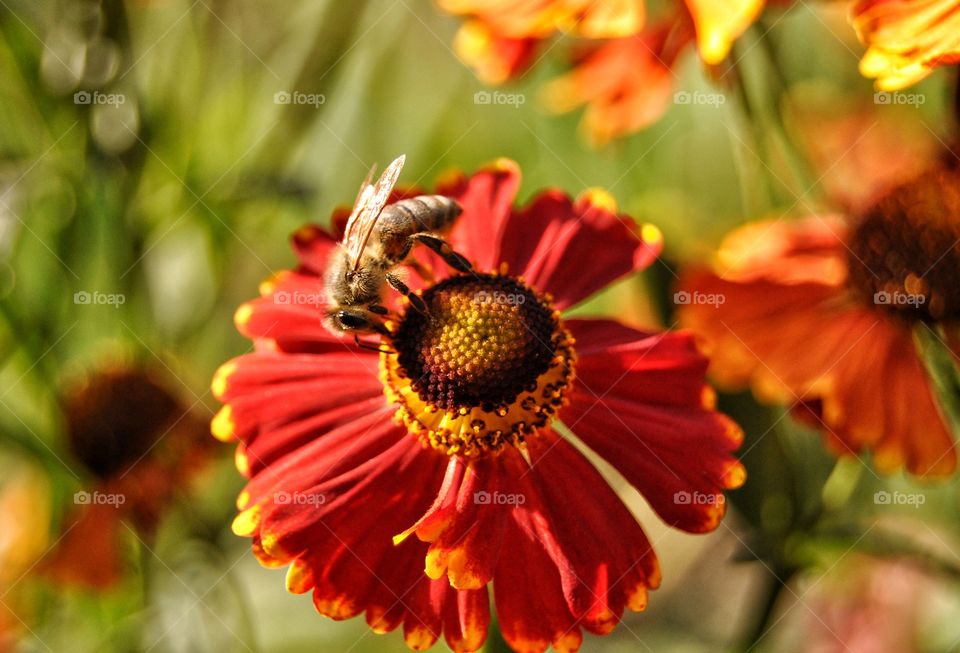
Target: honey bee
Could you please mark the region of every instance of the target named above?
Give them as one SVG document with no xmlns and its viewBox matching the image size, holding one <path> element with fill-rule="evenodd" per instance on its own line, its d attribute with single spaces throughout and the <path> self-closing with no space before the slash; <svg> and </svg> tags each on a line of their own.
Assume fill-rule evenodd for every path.
<svg viewBox="0 0 960 653">
<path fill-rule="evenodd" d="M 328 327 L 340 332 L 353 332 L 355 341 L 359 342 L 356 334 L 366 332 L 390 336 L 382 321 L 389 311 L 380 302 L 384 282 L 406 297 L 417 311 L 426 312 L 426 306 L 421 298 L 412 292 L 393 269 L 406 260 L 415 244 L 420 243 L 435 251 L 455 270 L 468 273 L 473 267 L 463 256 L 453 251 L 447 243 L 432 233 L 449 227 L 463 209 L 454 199 L 438 195 L 421 195 L 386 205 L 405 161 L 405 156 L 401 155 L 386 168 L 375 184 L 370 185 L 376 168 L 371 170 L 361 187 L 346 225 L 343 239 L 332 256 L 325 275 L 325 285 L 331 301 L 326 314 Z"/>
</svg>

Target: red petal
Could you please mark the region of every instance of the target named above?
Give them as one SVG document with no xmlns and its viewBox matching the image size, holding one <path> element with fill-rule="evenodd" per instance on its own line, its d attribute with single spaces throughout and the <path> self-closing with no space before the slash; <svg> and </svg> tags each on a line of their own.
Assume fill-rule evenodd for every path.
<svg viewBox="0 0 960 653">
<path fill-rule="evenodd" d="M 237 329 L 245 336 L 252 339 L 273 339 L 282 349 L 287 342 L 295 345 L 301 342 L 310 343 L 309 351 L 344 350 L 348 345 L 347 341 L 327 330 L 323 325 L 327 300 L 321 279 L 312 275 L 289 271 L 283 271 L 260 286 L 264 296 L 242 304 L 235 313 L 234 319 Z M 293 345 L 290 350 L 298 350 Z"/>
<path fill-rule="evenodd" d="M 472 652 L 481 648 L 486 638 L 490 617 L 489 599 L 486 587 L 478 590 L 456 591 L 448 589 L 449 594 L 444 605 L 443 625 L 447 644 L 454 651 L 458 653 Z M 446 583 L 444 579 L 439 583 Z"/>
<path fill-rule="evenodd" d="M 305 225 L 296 231 L 291 237 L 291 244 L 299 260 L 306 270 L 318 276 L 322 277 L 325 272 L 330 254 L 337 245 L 337 240 L 329 233 L 317 225 Z"/>
<path fill-rule="evenodd" d="M 577 651 L 582 641 L 582 636 L 563 599 L 558 572 L 535 537 L 513 526 L 509 531 L 512 563 L 498 570 L 494 584 L 494 597 L 501 633 L 513 650 L 519 653 L 542 653 L 553 643 L 557 651 Z"/>
<path fill-rule="evenodd" d="M 249 497 L 241 507 L 250 508 L 261 503 L 260 513 L 264 506 L 274 504 L 274 494 L 279 491 L 292 492 L 309 492 L 316 486 L 363 463 L 387 450 L 398 442 L 408 438 L 405 429 L 392 423 L 392 409 L 386 405 L 382 409 L 357 418 L 330 431 L 322 437 L 313 439 L 296 450 L 265 465 L 258 465 L 245 489 L 244 496 Z"/>
<path fill-rule="evenodd" d="M 500 245 L 500 259 L 509 265 L 511 273 L 522 275 L 527 283 L 538 289 L 552 294 L 557 308 L 562 310 L 583 300 L 622 276 L 646 268 L 660 253 L 662 242 L 656 229 L 646 228 L 647 242 L 629 217 L 618 215 L 610 210 L 609 203 L 597 192 L 587 193 L 575 202 L 560 191 L 544 191 L 505 226 Z"/>
<path fill-rule="evenodd" d="M 494 597 L 497 615 L 502 634 L 509 645 L 519 653 L 542 653 L 552 644 L 557 651 L 577 651 L 582 641 L 581 632 L 565 601 L 557 564 L 547 555 L 533 515 L 526 511 L 518 511 L 508 524 L 504 546 L 510 553 L 497 568 L 494 580 Z"/>
<path fill-rule="evenodd" d="M 472 261 L 479 271 L 494 271 L 500 264 L 499 245 L 504 226 L 510 217 L 512 205 L 520 183 L 520 170 L 516 163 L 507 159 L 500 159 L 468 178 L 460 174 L 438 184 L 437 193 L 453 197 L 458 200 L 463 208 L 463 212 L 457 221 L 450 238 L 452 247 Z"/>
<path fill-rule="evenodd" d="M 423 516 L 409 528 L 394 538 L 398 542 L 406 538 L 411 534 L 415 532 L 420 539 L 426 542 L 434 541 L 442 530 L 447 527 L 455 515 L 457 497 L 468 465 L 463 457 L 455 456 L 449 460 L 443 482 L 434 502 Z"/>
<path fill-rule="evenodd" d="M 446 573 L 452 586 L 459 589 L 476 589 L 484 586 L 493 578 L 494 570 L 500 555 L 502 540 L 509 509 L 488 499 L 496 497 L 504 486 L 504 467 L 495 459 L 480 459 L 471 462 L 464 473 L 461 484 L 456 490 L 456 500 L 449 521 L 437 535 L 428 552 L 426 566 L 427 575 L 433 578 L 442 578 Z M 420 528 L 417 534 L 421 536 L 425 528 Z"/>
<path fill-rule="evenodd" d="M 424 510 L 435 492 L 446 458 L 424 448 L 403 432 L 397 439 L 397 428 L 383 418 L 381 432 L 359 437 L 357 433 L 343 430 L 304 448 L 298 455 L 267 469 L 252 484 L 269 475 L 279 480 L 267 501 L 256 505 L 262 514 L 255 533 L 254 549 L 265 563 L 293 562 L 287 584 L 293 592 L 313 591 L 314 604 L 320 613 L 335 619 L 347 619 L 366 610 L 368 623 L 379 632 L 388 632 L 403 623 L 406 642 L 417 651 L 431 646 L 445 629 L 450 646 L 457 651 L 475 651 L 482 645 L 489 620 L 485 588 L 469 592 L 457 592 L 445 581 L 431 581 L 421 572 L 426 545 L 412 538 L 395 547 L 391 536 Z M 316 502 L 299 502 L 296 497 L 324 497 Z M 282 491 L 291 499 L 276 500 Z"/>
<path fill-rule="evenodd" d="M 247 471 L 254 474 L 269 463 L 330 431 L 359 417 L 387 406 L 377 377 L 375 357 L 365 355 L 359 362 L 352 354 L 342 353 L 321 355 L 299 354 L 280 355 L 272 352 L 259 352 L 237 358 L 221 367 L 214 379 L 213 386 L 214 394 L 226 404 L 213 420 L 212 431 L 221 440 L 239 439 L 246 447 Z"/>
<path fill-rule="evenodd" d="M 725 416 L 712 410 L 712 393 L 702 381 L 707 361 L 698 353 L 690 334 L 670 333 L 652 336 L 609 321 L 571 320 L 567 323 L 578 342 L 577 381 L 568 406 L 561 414 L 563 421 L 592 449 L 610 462 L 638 489 L 667 523 L 690 532 L 712 531 L 723 516 L 725 505 L 722 490 L 740 485 L 744 479 L 743 468 L 731 454 L 740 444 L 742 435 L 738 427 Z M 597 345 L 597 337 L 606 335 L 612 345 L 607 351 Z"/>
<path fill-rule="evenodd" d="M 79 505 L 64 521 L 67 527 L 48 560 L 43 562 L 43 570 L 58 584 L 77 586 L 101 590 L 107 589 L 119 582 L 123 576 L 121 537 L 126 529 L 121 528 L 121 520 L 124 516 L 116 506 L 104 504 Z"/>
<path fill-rule="evenodd" d="M 542 500 L 542 511 L 548 515 L 548 528 L 563 555 L 557 559 L 568 607 L 586 629 L 599 634 L 609 633 L 618 623 L 625 608 L 640 610 L 645 609 L 648 588 L 656 588 L 660 581 L 659 566 L 651 545 L 634 517 L 606 482 L 581 453 L 555 434 L 549 432 L 529 443 L 531 463 L 523 480 L 530 485 L 529 509 L 535 510 L 536 503 Z M 583 537 L 584 532 L 589 532 L 591 537 Z"/>
</svg>

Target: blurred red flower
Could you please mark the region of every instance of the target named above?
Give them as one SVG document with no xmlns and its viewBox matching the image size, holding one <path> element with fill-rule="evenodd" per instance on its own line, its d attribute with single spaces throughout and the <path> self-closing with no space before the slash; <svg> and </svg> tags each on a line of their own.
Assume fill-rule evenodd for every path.
<svg viewBox="0 0 960 653">
<path fill-rule="evenodd" d="M 160 519 L 171 504 L 177 492 L 185 489 L 209 456 L 207 424 L 169 392 L 146 370 L 120 365 L 112 365 L 96 371 L 68 389 L 63 400 L 69 445 L 72 453 L 94 480 L 93 486 L 74 494 L 74 506 L 65 514 L 62 534 L 43 566 L 47 576 L 58 583 L 105 590 L 119 581 L 124 573 L 123 539 L 126 532 L 123 525 L 128 520 L 141 538 L 150 539 Z"/>
</svg>

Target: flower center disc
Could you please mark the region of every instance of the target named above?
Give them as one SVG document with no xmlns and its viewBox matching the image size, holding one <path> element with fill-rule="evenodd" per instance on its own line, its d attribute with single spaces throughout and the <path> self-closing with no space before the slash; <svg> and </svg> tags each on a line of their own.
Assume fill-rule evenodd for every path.
<svg viewBox="0 0 960 653">
<path fill-rule="evenodd" d="M 391 342 L 394 352 L 381 354 L 381 374 L 388 398 L 398 405 L 398 416 L 410 430 L 432 446 L 447 453 L 472 456 L 499 451 L 504 444 L 519 445 L 539 427 L 543 427 L 562 404 L 565 391 L 573 380 L 573 338 L 561 325 L 559 315 L 545 298 L 512 277 L 492 274 L 455 276 L 427 289 L 422 296 L 428 310 L 424 313 L 408 307 Z"/>
<path fill-rule="evenodd" d="M 941 166 L 926 172 L 915 179 L 892 190 L 867 212 L 852 235 L 849 257 L 850 284 L 866 301 L 911 319 L 931 321 L 960 317 L 960 171 Z"/>
</svg>

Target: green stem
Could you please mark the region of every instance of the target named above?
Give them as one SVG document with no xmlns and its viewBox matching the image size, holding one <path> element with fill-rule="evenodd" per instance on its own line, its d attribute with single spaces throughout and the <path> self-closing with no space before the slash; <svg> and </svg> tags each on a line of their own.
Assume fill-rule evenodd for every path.
<svg viewBox="0 0 960 653">
<path fill-rule="evenodd" d="M 761 598 L 759 616 L 753 627 L 747 634 L 740 649 L 744 653 L 754 653 L 761 642 L 767 636 L 774 626 L 773 620 L 779 600 L 795 572 L 775 569 L 771 571 L 772 577 Z"/>
<path fill-rule="evenodd" d="M 487 640 L 483 648 L 484 653 L 514 653 L 501 634 L 498 622 L 492 620 L 489 628 Z"/>
<path fill-rule="evenodd" d="M 804 154 L 800 152 L 790 135 L 783 120 L 782 107 L 783 98 L 787 95 L 788 85 L 783 75 L 779 54 L 774 43 L 769 37 L 769 30 L 764 26 L 764 35 L 759 38 L 762 51 L 765 55 L 767 66 L 770 73 L 768 77 L 772 82 L 771 89 L 772 118 L 770 124 L 774 131 L 774 135 L 780 143 L 782 152 L 793 179 L 803 187 L 802 193 L 806 194 L 819 188 L 818 180 L 814 176 L 812 169 Z"/>
<path fill-rule="evenodd" d="M 766 141 L 760 128 L 760 121 L 754 109 L 750 94 L 746 84 L 744 72 L 738 58 L 731 58 L 731 66 L 727 74 L 733 78 L 733 89 L 739 101 L 753 146 L 757 150 L 756 157 L 760 161 L 752 166 L 756 170 L 758 164 L 765 166 L 769 158 Z M 750 175 L 763 183 L 753 183 L 741 181 L 741 198 L 749 214 L 756 216 L 760 215 L 768 210 L 773 203 L 773 192 L 770 175 L 762 170 L 760 175 L 754 174 Z M 752 162 L 753 154 L 749 154 L 743 158 L 743 162 Z M 741 150 L 750 148 L 741 145 Z M 746 174 L 741 176 L 742 180 L 747 178 Z"/>
</svg>

